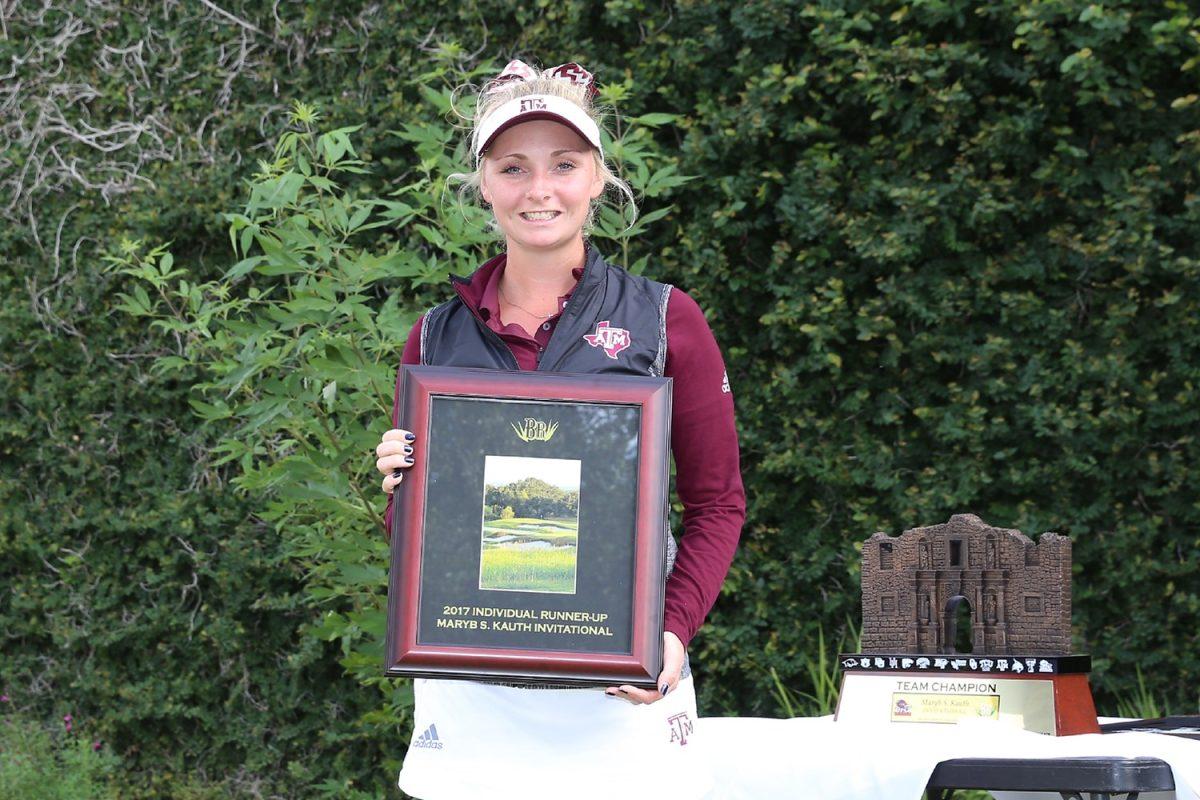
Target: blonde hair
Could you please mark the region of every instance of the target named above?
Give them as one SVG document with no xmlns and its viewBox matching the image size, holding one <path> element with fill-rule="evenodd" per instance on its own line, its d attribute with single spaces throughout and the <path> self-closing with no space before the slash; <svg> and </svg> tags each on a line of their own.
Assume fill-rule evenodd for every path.
<svg viewBox="0 0 1200 800">
<path fill-rule="evenodd" d="M 482 122 L 499 106 L 515 98 L 538 94 L 555 96 L 568 100 L 582 109 L 602 129 L 603 111 L 593 105 L 587 87 L 554 76 L 542 69 L 533 80 L 512 80 L 497 85 L 489 82 L 479 89 L 471 84 L 460 87 L 454 91 L 452 107 L 459 117 L 470 126 L 469 153 L 475 154 Z M 615 195 L 632 209 L 631 227 L 638 215 L 634 193 L 627 183 L 616 174 L 599 151 L 593 147 L 592 153 L 597 174 L 604 180 L 604 190 L 600 197 L 591 201 L 587 217 L 582 229 L 585 236 L 593 229 L 597 208 L 606 202 L 606 198 Z M 486 152 L 476 161 L 471 172 L 454 173 L 448 177 L 451 182 L 459 184 L 457 192 L 460 201 L 470 200 L 485 206 L 480 190 L 483 160 L 487 158 Z M 477 94 L 477 100 L 473 115 L 469 117 L 458 110 L 457 99 L 465 94 Z M 498 234 L 500 229 L 493 217 L 489 227 Z"/>
</svg>

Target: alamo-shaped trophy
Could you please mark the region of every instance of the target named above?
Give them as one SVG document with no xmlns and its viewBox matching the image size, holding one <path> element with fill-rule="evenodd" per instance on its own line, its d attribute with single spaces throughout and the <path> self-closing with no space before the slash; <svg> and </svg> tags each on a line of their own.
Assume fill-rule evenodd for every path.
<svg viewBox="0 0 1200 800">
<path fill-rule="evenodd" d="M 862 554 L 862 653 L 840 655 L 844 678 L 836 717 L 839 721 L 891 723 L 955 723 L 965 718 L 989 720 L 1056 736 L 1100 731 L 1088 682 L 1089 656 L 1071 654 L 1071 541 L 1065 536 L 1046 532 L 1035 542 L 1017 530 L 992 527 L 975 515 L 960 514 L 943 524 L 907 530 L 896 538 L 880 531 L 864 542 Z"/>
</svg>

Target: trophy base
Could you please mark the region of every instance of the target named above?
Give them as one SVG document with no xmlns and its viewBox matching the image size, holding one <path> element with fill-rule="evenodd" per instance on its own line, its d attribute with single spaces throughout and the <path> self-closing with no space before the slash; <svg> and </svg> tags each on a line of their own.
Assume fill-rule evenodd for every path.
<svg viewBox="0 0 1200 800">
<path fill-rule="evenodd" d="M 958 654 L 849 654 L 839 657 L 844 674 L 835 721 L 872 724 L 955 723 L 967 719 L 991 721 L 1045 734 L 1060 736 L 1100 732 L 1087 675 L 1090 664 L 1089 656 L 978 656 Z"/>
</svg>

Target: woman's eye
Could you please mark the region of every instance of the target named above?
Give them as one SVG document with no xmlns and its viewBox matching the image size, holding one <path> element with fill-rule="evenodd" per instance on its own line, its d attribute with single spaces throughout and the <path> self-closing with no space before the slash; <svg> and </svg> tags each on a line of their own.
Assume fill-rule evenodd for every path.
<svg viewBox="0 0 1200 800">
<path fill-rule="evenodd" d="M 509 165 L 501 169 L 501 174 L 513 174 L 520 169 L 517 165 Z"/>
<path fill-rule="evenodd" d="M 575 164 L 573 162 L 565 161 L 559 163 L 558 168 L 567 171 L 575 168 Z"/>
</svg>

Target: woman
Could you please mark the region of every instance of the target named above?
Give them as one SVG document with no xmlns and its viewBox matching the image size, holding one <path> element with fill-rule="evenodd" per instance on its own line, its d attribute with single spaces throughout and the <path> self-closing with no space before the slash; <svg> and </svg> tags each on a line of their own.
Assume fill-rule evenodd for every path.
<svg viewBox="0 0 1200 800">
<path fill-rule="evenodd" d="M 600 690 L 512 688 L 464 681 L 418 680 L 413 683 L 416 702 L 414 736 L 399 780 L 403 790 L 428 800 L 467 798 L 650 797 L 699 798 L 709 783 L 695 749 L 695 700 L 685 649 L 716 598 L 733 555 L 745 514 L 732 400 L 721 354 L 698 306 L 685 292 L 611 267 L 584 236 L 606 187 L 633 198 L 605 162 L 594 109 L 592 75 L 574 63 L 539 72 L 515 60 L 480 94 L 471 138 L 477 169 L 465 179 L 492 211 L 506 248 L 466 279 L 453 280 L 456 297 L 428 312 L 411 330 L 402 363 L 564 372 L 663 375 L 673 378 L 672 447 L 685 529 L 666 585 L 663 669 L 654 692 L 624 685 Z M 396 428 L 385 433 L 377 451 L 383 491 L 391 495 L 420 454 L 415 434 Z"/>
</svg>

